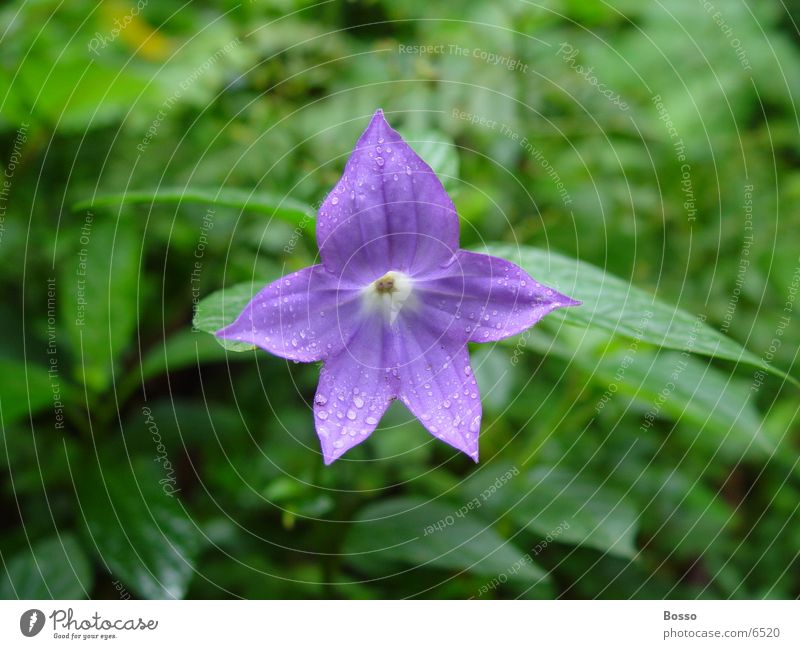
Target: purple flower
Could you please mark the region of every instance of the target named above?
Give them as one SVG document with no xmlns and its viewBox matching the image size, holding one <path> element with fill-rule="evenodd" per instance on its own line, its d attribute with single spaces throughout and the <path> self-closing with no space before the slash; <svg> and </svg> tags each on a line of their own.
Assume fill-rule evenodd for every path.
<svg viewBox="0 0 800 649">
<path fill-rule="evenodd" d="M 477 460 L 481 410 L 478 388 L 470 363 L 467 342 L 492 342 L 524 331 L 554 309 L 579 303 L 533 280 L 524 270 L 506 260 L 459 249 L 459 222 L 455 207 L 434 172 L 388 124 L 379 109 L 353 150 L 342 177 L 321 206 L 316 224 L 321 263 L 281 278 L 260 291 L 233 323 L 216 333 L 219 337 L 251 343 L 283 358 L 304 362 L 324 361 L 314 402 L 315 424 L 327 465 L 370 435 L 393 399 L 399 399 L 433 435 Z"/>
</svg>

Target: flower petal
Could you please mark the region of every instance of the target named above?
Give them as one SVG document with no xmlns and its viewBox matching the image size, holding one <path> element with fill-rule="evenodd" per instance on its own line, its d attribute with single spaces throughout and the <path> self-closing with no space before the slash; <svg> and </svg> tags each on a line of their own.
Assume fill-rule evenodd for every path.
<svg viewBox="0 0 800 649">
<path fill-rule="evenodd" d="M 399 398 L 422 423 L 431 434 L 470 456 L 474 461 L 478 461 L 478 439 L 482 412 L 478 387 L 470 363 L 468 351 L 465 345 L 454 346 L 442 336 L 438 328 L 424 317 L 424 312 L 404 313 L 402 317 L 401 330 L 398 336 L 398 354 L 400 378 L 400 391 Z"/>
<path fill-rule="evenodd" d="M 459 226 L 455 208 L 435 173 L 385 120 L 382 111 L 378 109 L 353 151 L 340 180 L 321 206 L 317 221 L 317 237 L 322 262 L 330 272 L 358 279 L 363 283 L 374 280 L 389 270 L 398 270 L 411 275 L 449 263 L 458 248 Z"/>
<path fill-rule="evenodd" d="M 232 324 L 215 333 L 219 337 L 254 344 L 280 357 L 303 362 L 317 361 L 338 353 L 350 339 L 359 324 L 360 294 L 356 287 L 348 285 L 326 271 L 321 265 L 304 268 L 269 284 L 256 295 Z"/>
<path fill-rule="evenodd" d="M 388 328 L 379 316 L 367 316 L 344 350 L 326 361 L 322 370 L 314 402 L 315 425 L 321 444 L 325 463 L 330 464 L 349 449 L 363 441 L 373 432 L 392 399 L 397 395 L 398 387 L 393 349 L 394 343 Z"/>
<path fill-rule="evenodd" d="M 456 342 L 484 342 L 495 341 L 520 333 L 557 308 L 573 306 L 581 303 L 533 280 L 524 270 L 507 260 L 496 257 L 460 250 L 454 262 L 446 270 L 415 281 L 415 291 L 429 319 L 436 320 L 447 332 L 446 337 Z"/>
</svg>

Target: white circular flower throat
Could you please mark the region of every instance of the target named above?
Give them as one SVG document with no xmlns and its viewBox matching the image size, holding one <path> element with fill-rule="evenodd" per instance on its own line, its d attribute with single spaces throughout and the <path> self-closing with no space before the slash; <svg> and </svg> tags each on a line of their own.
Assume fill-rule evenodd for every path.
<svg viewBox="0 0 800 649">
<path fill-rule="evenodd" d="M 412 294 L 412 288 L 413 282 L 410 276 L 400 271 L 390 271 L 367 286 L 363 290 L 363 302 L 365 307 L 370 310 L 378 310 L 389 323 L 394 323 L 401 309 L 409 300 Z"/>
</svg>

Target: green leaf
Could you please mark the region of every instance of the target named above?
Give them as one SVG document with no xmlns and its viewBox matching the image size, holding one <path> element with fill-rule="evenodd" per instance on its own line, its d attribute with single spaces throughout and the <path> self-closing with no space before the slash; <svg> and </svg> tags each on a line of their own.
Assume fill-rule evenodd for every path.
<svg viewBox="0 0 800 649">
<path fill-rule="evenodd" d="M 134 372 L 130 375 L 135 381 L 146 380 L 165 374 L 200 365 L 200 364 L 226 361 L 229 357 L 225 349 L 213 339 L 208 337 L 205 330 L 196 331 L 188 329 L 176 333 L 165 340 L 154 345 L 147 353 L 142 360 L 140 372 Z"/>
<path fill-rule="evenodd" d="M 182 598 L 195 571 L 195 559 L 201 547 L 197 528 L 177 499 L 175 483 L 165 482 L 174 477 L 165 461 L 141 460 L 132 465 L 119 463 L 117 457 L 125 457 L 123 449 L 114 447 L 74 472 L 78 499 L 77 508 L 83 515 L 90 544 L 94 546 L 97 556 L 110 572 L 143 598 L 155 599 Z M 175 464 L 178 458 L 168 454 L 165 459 Z M 177 454 L 179 448 L 167 447 L 166 452 Z"/>
<path fill-rule="evenodd" d="M 198 203 L 232 208 L 264 214 L 282 219 L 298 226 L 305 227 L 313 223 L 314 211 L 312 207 L 291 198 L 267 193 L 236 189 L 225 188 L 215 189 L 186 187 L 184 188 L 167 188 L 136 190 L 120 193 L 101 194 L 75 203 L 72 207 L 73 211 L 82 211 L 111 206 L 143 204 L 147 205 L 166 204 Z"/>
<path fill-rule="evenodd" d="M 92 573 L 89 562 L 78 542 L 72 534 L 67 533 L 39 542 L 31 548 L 20 552 L 9 560 L 4 560 L 6 570 L 0 580 L 0 599 L 83 599 L 92 588 Z"/>
<path fill-rule="evenodd" d="M 411 131 L 400 129 L 401 135 L 414 150 L 434 171 L 445 188 L 449 192 L 459 188 L 459 160 L 456 146 L 448 136 L 438 131 Z"/>
<path fill-rule="evenodd" d="M 139 261 L 141 253 L 141 245 L 137 230 L 128 222 L 116 223 L 110 220 L 96 219 L 85 222 L 80 235 L 74 233 L 75 254 L 67 257 L 60 270 L 62 284 L 66 287 L 67 296 L 59 302 L 61 322 L 73 349 L 75 377 L 95 393 L 108 389 L 120 356 L 131 342 L 136 325 Z"/>
<path fill-rule="evenodd" d="M 597 380 L 606 385 L 616 384 L 620 392 L 644 403 L 648 413 L 655 417 L 667 415 L 674 420 L 682 423 L 690 435 L 688 442 L 721 452 L 722 459 L 739 461 L 742 457 L 765 458 L 776 452 L 775 444 L 764 434 L 761 418 L 753 402 L 753 395 L 747 382 L 733 379 L 721 371 L 694 357 L 670 351 L 658 353 L 648 350 L 640 350 L 634 355 L 621 352 L 608 355 L 595 364 L 587 363 L 584 368 Z M 624 372 L 619 371 L 624 364 Z"/>
<path fill-rule="evenodd" d="M 529 557 L 474 514 L 458 515 L 461 504 L 450 504 L 440 501 L 430 501 L 417 497 L 399 497 L 373 503 L 362 509 L 352 524 L 345 542 L 345 552 L 353 566 L 363 566 L 371 563 L 384 569 L 388 563 L 463 571 L 490 578 L 502 574 L 530 582 L 544 581 L 548 576 Z"/>
<path fill-rule="evenodd" d="M 629 338 L 636 338 L 663 348 L 690 351 L 697 354 L 749 364 L 797 383 L 794 379 L 765 362 L 736 342 L 705 324 L 704 319 L 659 301 L 649 293 L 607 273 L 598 267 L 553 252 L 525 246 L 520 247 L 503 244 L 486 245 L 485 251 L 518 264 L 537 280 L 581 301 L 581 306 L 555 311 L 552 317 L 561 319 L 566 323 L 598 328 Z"/>
<path fill-rule="evenodd" d="M 587 546 L 609 554 L 629 558 L 636 553 L 634 542 L 638 526 L 637 513 L 623 496 L 578 474 L 556 467 L 538 466 L 524 473 L 518 468 L 503 465 L 487 467 L 476 473 L 460 489 L 467 499 L 475 499 L 496 515 L 506 514 L 517 524 L 534 532 L 541 539 L 533 549 L 534 554 L 554 542 Z"/>
<path fill-rule="evenodd" d="M 471 353 L 471 362 L 481 397 L 481 402 L 486 410 L 502 412 L 513 399 L 513 393 L 520 373 L 517 365 L 511 362 L 511 353 L 505 348 L 500 346 L 478 345 Z"/>
<path fill-rule="evenodd" d="M 0 360 L 0 422 L 6 428 L 29 413 L 35 413 L 52 404 L 57 410 L 56 416 L 60 416 L 57 407 L 58 401 L 63 404 L 67 387 L 62 380 L 55 378 L 52 385 L 47 371 L 44 367 L 7 360 Z"/>
<path fill-rule="evenodd" d="M 214 335 L 216 331 L 232 323 L 259 290 L 264 287 L 267 282 L 247 282 L 219 290 L 209 295 L 198 303 L 193 321 L 193 325 L 195 329 Z M 218 338 L 215 335 L 215 340 L 228 351 L 240 352 L 255 349 L 255 345 Z"/>
</svg>

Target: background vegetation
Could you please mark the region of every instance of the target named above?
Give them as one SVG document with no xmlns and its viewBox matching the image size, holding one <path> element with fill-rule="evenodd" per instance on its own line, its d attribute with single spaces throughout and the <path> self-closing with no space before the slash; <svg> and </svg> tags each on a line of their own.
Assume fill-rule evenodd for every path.
<svg viewBox="0 0 800 649">
<path fill-rule="evenodd" d="M 797 94 L 800 87 L 800 50 L 792 2 L 734 0 L 659 2 L 564 0 L 479 2 L 195 1 L 70 3 L 37 0 L 7 2 L 0 10 L 0 134 L 4 168 L 0 186 L 0 423 L 1 597 L 286 598 L 513 597 L 548 598 L 793 598 L 800 595 L 798 391 L 778 370 L 793 372 L 800 338 L 794 311 L 799 278 L 800 187 Z M 285 362 L 262 352 L 226 350 L 204 331 L 265 282 L 315 261 L 312 209 L 335 183 L 357 136 L 379 106 L 441 175 L 460 212 L 464 247 L 491 246 L 588 303 L 574 318 L 549 317 L 527 337 L 472 350 L 485 408 L 479 465 L 435 441 L 397 404 L 373 436 L 329 468 L 322 465 L 310 410 L 319 368 Z"/>
</svg>

